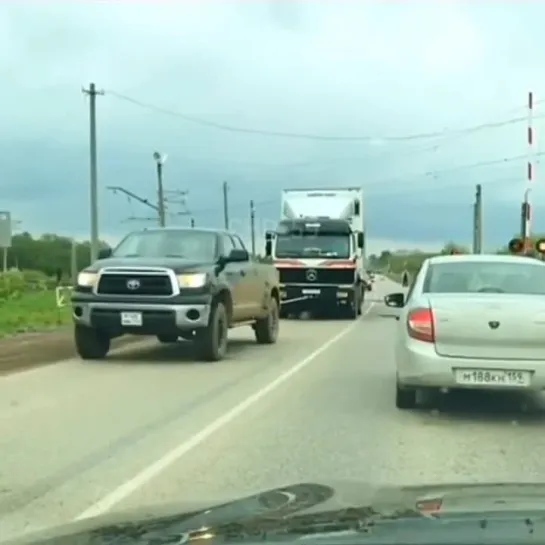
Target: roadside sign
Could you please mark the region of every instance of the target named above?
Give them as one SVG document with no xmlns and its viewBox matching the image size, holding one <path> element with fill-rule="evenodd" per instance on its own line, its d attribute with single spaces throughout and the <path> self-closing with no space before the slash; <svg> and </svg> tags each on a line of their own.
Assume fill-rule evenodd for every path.
<svg viewBox="0 0 545 545">
<path fill-rule="evenodd" d="M 10 248 L 12 243 L 12 224 L 11 215 L 9 211 L 0 211 L 0 248 Z"/>
<path fill-rule="evenodd" d="M 58 308 L 62 308 L 66 306 L 70 300 L 70 297 L 73 290 L 73 286 L 58 286 L 55 290 L 56 300 L 56 304 Z"/>
</svg>

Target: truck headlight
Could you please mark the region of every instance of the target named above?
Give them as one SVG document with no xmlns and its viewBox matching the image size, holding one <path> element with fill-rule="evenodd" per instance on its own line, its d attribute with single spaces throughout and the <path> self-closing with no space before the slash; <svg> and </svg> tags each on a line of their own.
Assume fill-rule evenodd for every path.
<svg viewBox="0 0 545 545">
<path fill-rule="evenodd" d="M 198 288 L 203 287 L 206 283 L 207 279 L 207 275 L 204 273 L 194 273 L 192 274 L 185 274 L 177 275 L 178 284 L 180 288 Z"/>
<path fill-rule="evenodd" d="M 83 287 L 94 287 L 96 283 L 98 276 L 99 275 L 95 272 L 83 271 L 78 274 L 77 281 L 77 285 Z"/>
</svg>

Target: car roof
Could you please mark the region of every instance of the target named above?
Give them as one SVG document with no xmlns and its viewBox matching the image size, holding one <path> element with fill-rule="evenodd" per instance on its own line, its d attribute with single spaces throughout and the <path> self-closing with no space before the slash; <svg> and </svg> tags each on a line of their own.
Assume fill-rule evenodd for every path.
<svg viewBox="0 0 545 545">
<path fill-rule="evenodd" d="M 529 264 L 539 266 L 545 266 L 545 262 L 536 259 L 531 257 L 506 254 L 458 254 L 454 255 L 441 255 L 432 257 L 427 260 L 430 265 L 449 263 L 471 262 L 480 263 L 496 263 Z"/>
</svg>

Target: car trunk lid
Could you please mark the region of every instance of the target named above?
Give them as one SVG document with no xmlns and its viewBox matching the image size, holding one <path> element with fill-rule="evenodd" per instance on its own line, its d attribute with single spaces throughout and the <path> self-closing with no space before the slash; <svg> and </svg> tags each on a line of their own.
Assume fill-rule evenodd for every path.
<svg viewBox="0 0 545 545">
<path fill-rule="evenodd" d="M 467 294 L 463 296 L 446 294 L 429 294 L 429 303 L 433 311 L 435 326 L 435 349 L 440 356 L 482 359 L 545 360 L 545 297 L 532 295 Z"/>
</svg>

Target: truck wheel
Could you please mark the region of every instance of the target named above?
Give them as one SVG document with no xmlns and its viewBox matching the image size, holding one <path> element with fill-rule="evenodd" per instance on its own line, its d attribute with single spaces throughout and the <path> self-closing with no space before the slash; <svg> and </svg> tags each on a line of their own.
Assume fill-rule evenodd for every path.
<svg viewBox="0 0 545 545">
<path fill-rule="evenodd" d="M 275 298 L 271 297 L 269 302 L 269 306 L 267 316 L 256 321 L 254 330 L 257 343 L 262 344 L 273 344 L 277 341 L 279 326 L 279 313 L 278 304 Z"/>
<path fill-rule="evenodd" d="M 360 316 L 362 315 L 362 306 L 364 302 L 365 296 L 365 289 L 363 285 L 360 285 L 358 302 L 356 307 L 357 311 L 357 315 Z"/>
<path fill-rule="evenodd" d="M 361 300 L 356 291 L 355 291 L 348 305 L 344 308 L 345 316 L 349 319 L 356 320 L 360 314 L 359 307 L 361 304 L 360 302 Z"/>
<path fill-rule="evenodd" d="M 161 343 L 165 344 L 169 344 L 176 343 L 178 339 L 178 337 L 173 335 L 158 335 L 157 338 Z"/>
<path fill-rule="evenodd" d="M 84 360 L 99 359 L 104 359 L 109 352 L 111 340 L 108 336 L 93 328 L 75 324 L 74 335 L 77 354 Z"/>
<path fill-rule="evenodd" d="M 201 358 L 207 361 L 218 361 L 224 359 L 227 349 L 228 332 L 227 313 L 224 303 L 218 301 L 212 307 L 208 326 L 204 329 L 197 331 L 196 340 L 197 349 Z"/>
</svg>

